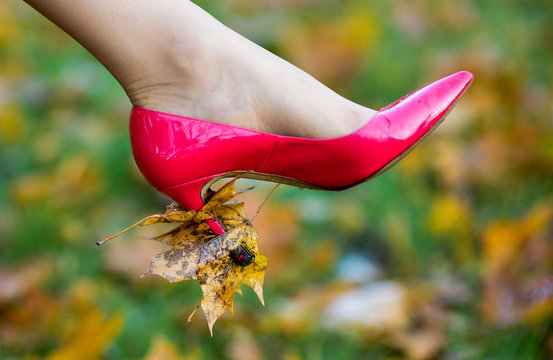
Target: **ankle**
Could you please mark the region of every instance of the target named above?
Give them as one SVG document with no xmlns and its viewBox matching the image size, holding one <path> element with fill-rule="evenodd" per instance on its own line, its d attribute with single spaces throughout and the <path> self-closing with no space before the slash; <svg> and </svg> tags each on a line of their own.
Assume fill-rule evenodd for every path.
<svg viewBox="0 0 553 360">
<path fill-rule="evenodd" d="M 148 42 L 137 46 L 134 54 L 126 54 L 130 59 L 138 57 L 139 61 L 129 61 L 127 69 L 123 72 L 118 73 L 116 77 L 126 92 L 133 105 L 149 108 L 158 107 L 156 110 L 168 111 L 176 106 L 170 104 L 179 104 L 183 95 L 201 94 L 207 92 L 206 84 L 213 83 L 214 72 L 221 64 L 217 61 L 220 41 L 225 37 L 225 27 L 210 15 L 191 2 L 184 1 L 172 11 L 172 15 L 163 18 L 163 23 L 157 24 L 156 36 Z"/>
</svg>

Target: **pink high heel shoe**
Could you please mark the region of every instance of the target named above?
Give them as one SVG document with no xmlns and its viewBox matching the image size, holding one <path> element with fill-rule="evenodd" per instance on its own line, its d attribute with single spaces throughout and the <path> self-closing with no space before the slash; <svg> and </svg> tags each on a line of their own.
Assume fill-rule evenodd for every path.
<svg viewBox="0 0 553 360">
<path fill-rule="evenodd" d="M 343 190 L 378 176 L 397 162 L 438 125 L 474 79 L 471 73 L 462 71 L 441 79 L 410 94 L 382 109 L 360 129 L 346 136 L 328 139 L 313 139 L 277 135 L 135 107 L 130 112 L 130 134 L 133 153 L 139 169 L 150 184 L 180 204 L 183 208 L 198 210 L 203 206 L 205 191 L 215 180 L 240 174 L 245 178 L 252 178 L 292 185 L 302 188 L 326 190 Z"/>
</svg>

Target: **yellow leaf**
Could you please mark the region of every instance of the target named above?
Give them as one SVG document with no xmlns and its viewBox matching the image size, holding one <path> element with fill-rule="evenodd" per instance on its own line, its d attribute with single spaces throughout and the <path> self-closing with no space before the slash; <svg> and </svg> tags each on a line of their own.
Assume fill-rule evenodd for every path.
<svg viewBox="0 0 553 360">
<path fill-rule="evenodd" d="M 202 208 L 195 217 L 195 221 L 199 223 L 201 221 L 210 219 L 214 216 L 211 213 L 212 210 L 231 200 L 235 195 L 235 190 L 234 186 L 237 179 L 233 179 L 233 180 L 226 184 L 222 187 L 210 197 L 208 201 Z"/>
<path fill-rule="evenodd" d="M 0 5 L 0 22 L 3 26 L 0 26 L 0 46 L 4 47 L 11 44 L 16 44 L 20 40 L 20 36 L 17 35 L 21 33 L 19 21 L 13 16 L 14 12 L 11 6 L 10 2 L 2 2 Z"/>
<path fill-rule="evenodd" d="M 463 232 L 467 229 L 471 221 L 471 212 L 467 205 L 457 197 L 452 195 L 447 194 L 438 196 L 433 203 L 428 219 L 429 228 L 432 232 L 440 235 Z"/>
<path fill-rule="evenodd" d="M 544 201 L 531 210 L 523 217 L 519 219 L 505 220 L 498 220 L 489 225 L 485 230 L 482 238 L 485 264 L 493 270 L 498 270 L 511 263 L 519 258 L 519 252 L 523 245 L 533 236 L 546 230 L 548 225 L 553 218 L 553 207 L 549 201 Z"/>
<path fill-rule="evenodd" d="M 235 195 L 233 180 L 212 195 L 205 206 L 195 215 L 191 212 L 178 214 L 174 219 L 184 219 L 183 224 L 168 232 L 152 239 L 172 247 L 153 257 L 149 267 L 142 276 L 153 274 L 161 276 L 172 282 L 187 280 L 198 280 L 204 294 L 200 304 L 205 314 L 211 334 L 215 321 L 228 310 L 232 314 L 235 291 L 240 292 L 240 285 L 245 284 L 251 287 L 263 303 L 263 285 L 268 259 L 259 253 L 257 240 L 258 234 L 246 217 L 244 204 L 239 202 L 225 204 Z M 220 235 L 215 235 L 208 224 L 202 221 L 215 216 L 227 231 Z M 148 218 L 157 220 L 169 218 L 166 214 Z M 193 217 L 194 221 L 189 220 Z"/>
<path fill-rule="evenodd" d="M 16 203 L 23 205 L 28 205 L 40 202 L 42 201 L 52 194 L 53 180 L 49 174 L 30 174 L 15 180 L 11 187 L 11 193 Z"/>
<path fill-rule="evenodd" d="M 76 359 L 83 360 L 92 360 L 101 359 L 103 351 L 120 331 L 123 319 L 119 316 L 114 316 L 107 320 L 103 319 L 102 315 L 98 309 L 92 309 L 79 320 L 79 326 L 74 329 L 66 344 L 46 357 L 47 360 L 72 360 Z"/>
<path fill-rule="evenodd" d="M 524 318 L 525 322 L 529 324 L 537 324 L 541 323 L 545 319 L 550 318 L 553 313 L 553 300 L 549 299 L 545 301 L 530 307 L 525 311 Z"/>
<path fill-rule="evenodd" d="M 185 210 L 172 203 L 164 214 L 151 215 L 120 232 L 98 243 L 100 245 L 128 230 L 139 225 L 145 226 L 157 223 L 166 223 L 181 222 L 179 226 L 166 233 L 151 239 L 166 244 L 171 248 L 152 257 L 149 267 L 141 276 L 156 274 L 172 282 L 187 280 L 197 280 L 202 288 L 203 294 L 202 300 L 196 309 L 201 306 L 205 313 L 211 334 L 214 323 L 227 310 L 232 313 L 235 291 L 240 292 L 240 284 L 246 284 L 252 288 L 262 303 L 264 303 L 262 290 L 268 259 L 259 253 L 257 240 L 258 234 L 246 217 L 244 204 L 240 202 L 227 203 L 236 195 L 234 187 L 236 177 L 216 192 L 210 194 L 208 201 L 200 211 Z M 203 220 L 216 218 L 226 231 L 220 235 L 214 234 L 209 224 Z M 194 315 L 195 309 L 188 320 Z"/>
<path fill-rule="evenodd" d="M 176 222 L 187 223 L 192 221 L 196 215 L 196 212 L 193 210 L 182 210 L 170 209 L 164 214 L 155 214 L 147 217 L 140 222 L 140 226 L 145 226 L 157 223 L 171 223 Z"/>
<path fill-rule="evenodd" d="M 97 246 L 99 246 L 114 238 L 139 225 L 142 226 L 146 226 L 158 223 L 169 223 L 180 222 L 184 224 L 180 226 L 182 227 L 183 225 L 193 223 L 193 220 L 197 213 L 193 210 L 184 210 L 179 207 L 173 203 L 167 207 L 167 211 L 163 214 L 156 214 L 148 216 L 145 218 L 117 233 L 96 243 Z"/>
<path fill-rule="evenodd" d="M 21 114 L 20 108 L 14 104 L 9 104 L 0 106 L 0 142 L 5 143 L 12 144 L 16 142 L 21 138 L 25 131 L 24 117 Z M 0 30 L 0 39 L 1 35 L 2 30 Z M 1 44 L 1 38 L 0 41 Z"/>
<path fill-rule="evenodd" d="M 496 271 L 506 264 L 512 259 L 516 257 L 521 246 L 523 244 L 524 238 L 521 234 L 518 224 L 511 221 L 504 220 L 502 221 L 497 221 L 488 226 L 484 233 L 483 238 L 484 248 L 483 246 L 485 264 L 490 267 L 491 270 Z"/>
</svg>

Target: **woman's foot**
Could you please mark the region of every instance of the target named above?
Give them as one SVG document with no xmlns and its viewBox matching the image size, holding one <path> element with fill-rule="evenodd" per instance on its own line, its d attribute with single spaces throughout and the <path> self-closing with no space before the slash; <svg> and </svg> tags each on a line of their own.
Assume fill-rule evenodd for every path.
<svg viewBox="0 0 553 360">
<path fill-rule="evenodd" d="M 168 26 L 159 33 L 155 50 L 163 54 L 163 61 L 153 64 L 143 72 L 121 81 L 133 105 L 155 110 L 223 123 L 276 134 L 315 138 L 328 138 L 346 135 L 358 129 L 372 117 L 376 112 L 347 100 L 335 93 L 306 73 L 229 29 L 201 9 L 188 3 L 187 16 L 193 11 L 198 31 L 191 33 L 181 26 Z"/>
</svg>

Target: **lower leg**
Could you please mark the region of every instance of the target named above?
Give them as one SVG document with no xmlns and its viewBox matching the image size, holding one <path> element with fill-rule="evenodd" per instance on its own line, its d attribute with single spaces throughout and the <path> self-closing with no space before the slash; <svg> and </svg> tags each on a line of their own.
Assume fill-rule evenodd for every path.
<svg viewBox="0 0 553 360">
<path fill-rule="evenodd" d="M 160 1 L 138 0 L 129 1 L 105 0 L 24 0 L 61 28 L 85 47 L 109 70 L 125 90 L 133 105 L 275 133 L 312 137 L 330 137 L 344 135 L 358 128 L 374 115 L 374 111 L 355 104 L 339 96 L 304 72 L 249 41 L 226 27 L 188 0 L 164 0 Z"/>
</svg>

